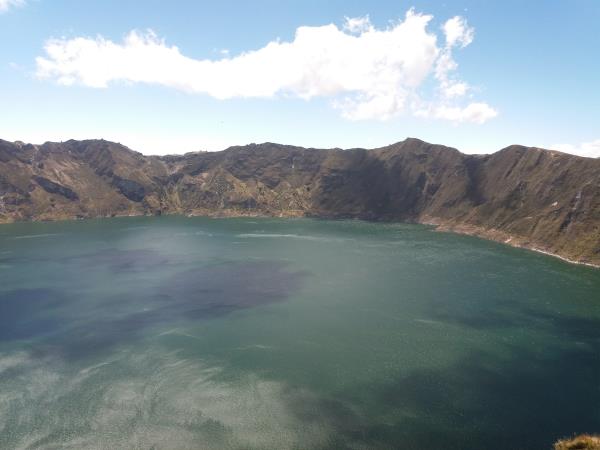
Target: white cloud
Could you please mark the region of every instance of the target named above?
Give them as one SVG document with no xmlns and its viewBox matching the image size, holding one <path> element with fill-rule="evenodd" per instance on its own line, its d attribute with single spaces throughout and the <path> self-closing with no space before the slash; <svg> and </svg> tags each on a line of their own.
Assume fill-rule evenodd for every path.
<svg viewBox="0 0 600 450">
<path fill-rule="evenodd" d="M 458 65 L 453 57 L 453 48 L 459 45 L 463 48 L 469 45 L 474 40 L 474 29 L 469 26 L 464 18 L 456 16 L 445 22 L 442 28 L 445 35 L 446 45 L 442 50 L 436 64 L 435 71 L 435 77 L 439 83 L 439 91 L 443 100 L 447 100 L 465 96 L 471 87 L 466 83 L 457 79 L 453 74 L 457 69 Z M 448 107 L 447 104 L 442 106 Z"/>
<path fill-rule="evenodd" d="M 452 48 L 467 46 L 473 40 L 473 31 L 462 17 L 453 17 L 443 27 L 446 38 L 445 48 L 437 46 L 438 36 L 427 29 L 432 17 L 409 10 L 403 20 L 383 29 L 374 28 L 368 17 L 347 18 L 342 29 L 333 24 L 313 27 L 303 26 L 298 28 L 291 42 L 276 40 L 257 50 L 245 52 L 235 56 L 224 55 L 220 60 L 186 58 L 176 46 L 169 46 L 152 31 L 144 33 L 131 31 L 120 44 L 101 37 L 92 38 L 52 39 L 45 43 L 46 56 L 36 58 L 38 77 L 52 79 L 63 85 L 79 84 L 102 89 L 115 82 L 157 84 L 192 93 L 206 94 L 219 99 L 288 96 L 310 99 L 314 97 L 328 97 L 344 117 L 353 120 L 377 119 L 385 120 L 406 112 L 419 115 L 410 105 L 428 103 L 427 109 L 443 108 L 463 112 L 459 114 L 441 113 L 427 116 L 461 122 L 482 122 L 494 116 L 491 106 L 479 103 L 464 106 L 455 103 L 469 90 L 468 85 L 452 76 L 457 66 L 452 55 Z M 442 99 L 425 101 L 421 99 L 426 81 L 431 77 L 437 79 Z M 479 109 L 480 113 L 474 114 L 473 109 Z"/>
<path fill-rule="evenodd" d="M 474 29 L 468 25 L 466 20 L 462 17 L 456 16 L 446 21 L 442 28 L 446 37 L 446 43 L 447 47 L 453 47 L 459 44 L 463 48 L 469 45 L 474 40 Z"/>
<path fill-rule="evenodd" d="M 445 36 L 446 44 L 441 50 L 435 66 L 434 76 L 438 83 L 439 98 L 435 101 L 416 103 L 415 115 L 420 117 L 446 120 L 456 123 L 471 123 L 482 124 L 497 116 L 498 112 L 485 102 L 470 102 L 466 104 L 457 104 L 456 100 L 465 96 L 472 89 L 467 83 L 457 78 L 455 73 L 459 66 L 453 56 L 453 52 L 456 47 L 463 48 L 469 45 L 474 40 L 474 29 L 470 27 L 465 19 L 459 16 L 455 16 L 445 22 L 442 28 Z"/>
<path fill-rule="evenodd" d="M 596 140 L 575 145 L 571 144 L 557 144 L 551 147 L 551 148 L 567 153 L 575 154 L 581 156 L 596 158 L 600 157 L 600 139 L 596 139 Z"/>
<path fill-rule="evenodd" d="M 345 20 L 344 26 L 343 28 L 351 33 L 359 34 L 373 29 L 369 16 L 367 16 L 352 18 L 346 17 Z"/>
<path fill-rule="evenodd" d="M 449 82 L 443 85 L 443 93 L 445 97 L 450 98 L 461 97 L 465 95 L 470 87 L 466 83 L 456 81 L 458 82 Z"/>
<path fill-rule="evenodd" d="M 14 7 L 18 7 L 26 5 L 25 4 L 25 0 L 0 0 L 0 13 L 1 13 L 5 12 Z"/>
</svg>

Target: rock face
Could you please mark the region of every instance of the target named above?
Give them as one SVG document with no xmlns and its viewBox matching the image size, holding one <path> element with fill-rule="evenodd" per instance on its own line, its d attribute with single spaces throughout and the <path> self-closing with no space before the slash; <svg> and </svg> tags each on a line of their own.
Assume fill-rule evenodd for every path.
<svg viewBox="0 0 600 450">
<path fill-rule="evenodd" d="M 554 450 L 600 450 L 600 437 L 596 436 L 588 435 L 581 435 L 570 439 L 562 439 L 558 441 L 554 444 Z"/>
<path fill-rule="evenodd" d="M 454 149 L 413 139 L 377 149 L 308 149 L 269 143 L 236 147 L 219 152 L 204 152 L 175 156 L 145 156 L 118 144 L 102 140 L 72 141 L 35 145 L 0 141 L 0 221 L 41 220 L 147 214 L 251 215 L 303 216 L 420 222 L 438 225 L 442 229 L 478 235 L 511 244 L 546 251 L 575 261 L 600 264 L 600 159 L 583 158 L 558 152 L 513 145 L 490 155 L 465 155 Z"/>
</svg>

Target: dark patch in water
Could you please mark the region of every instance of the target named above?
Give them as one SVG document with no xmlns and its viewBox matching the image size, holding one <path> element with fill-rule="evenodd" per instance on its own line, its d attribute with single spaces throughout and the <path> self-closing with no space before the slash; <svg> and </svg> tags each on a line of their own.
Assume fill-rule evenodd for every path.
<svg viewBox="0 0 600 450">
<path fill-rule="evenodd" d="M 26 339 L 51 332 L 60 328 L 62 321 L 57 318 L 48 318 L 48 314 L 55 308 L 67 302 L 67 297 L 58 291 L 50 289 L 18 289 L 0 293 L 0 340 Z"/>
<path fill-rule="evenodd" d="M 522 308 L 521 313 L 537 320 L 539 326 L 544 327 L 549 333 L 559 336 L 563 336 L 571 340 L 582 340 L 594 343 L 600 352 L 600 318 L 564 315 L 553 314 L 543 311 L 535 310 L 531 308 Z"/>
<path fill-rule="evenodd" d="M 231 263 L 180 272 L 158 289 L 158 297 L 168 304 L 161 310 L 169 310 L 174 307 L 182 314 L 191 318 L 200 318 L 221 316 L 236 310 L 282 301 L 299 289 L 306 276 L 306 272 L 290 272 L 285 270 L 281 263 L 277 262 Z"/>
<path fill-rule="evenodd" d="M 331 402 L 332 409 L 320 408 L 315 413 L 323 422 L 334 425 L 339 441 L 329 448 L 383 448 L 469 450 L 542 449 L 551 448 L 553 440 L 576 433 L 593 432 L 600 429 L 600 359 L 597 351 L 581 350 L 560 350 L 551 356 L 525 351 L 517 347 L 509 347 L 510 360 L 500 361 L 494 355 L 474 352 L 449 367 L 416 370 L 387 384 L 368 384 L 340 394 L 340 398 L 355 398 L 351 410 Z M 302 405 L 291 404 L 301 420 L 311 420 L 311 413 L 307 417 Z M 362 422 L 357 418 L 368 417 L 364 405 L 375 405 L 376 416 Z"/>
<path fill-rule="evenodd" d="M 150 327 L 188 319 L 194 320 L 215 318 L 240 310 L 276 302 L 283 301 L 300 288 L 306 276 L 306 272 L 288 272 L 279 262 L 235 262 L 183 271 L 159 285 L 149 298 L 141 295 L 118 299 L 108 299 L 97 311 L 87 311 L 87 317 L 95 315 L 94 320 L 89 320 L 61 337 L 61 342 L 67 356 L 73 358 L 84 357 L 92 353 L 107 349 L 135 338 L 137 334 Z M 131 307 L 137 305 L 140 309 L 131 313 Z M 105 311 L 101 310 L 107 304 L 112 305 Z"/>
<path fill-rule="evenodd" d="M 521 301 L 505 299 L 487 299 L 487 301 L 475 302 L 468 304 L 461 304 L 458 308 L 454 305 L 438 303 L 430 310 L 431 317 L 438 321 L 452 323 L 482 331 L 488 330 L 492 331 L 503 328 L 528 328 L 540 330 L 552 335 L 561 335 L 572 340 L 600 340 L 600 318 L 592 317 L 577 316 L 559 312 L 546 310 L 543 305 L 537 304 L 535 308 L 526 304 Z"/>
</svg>

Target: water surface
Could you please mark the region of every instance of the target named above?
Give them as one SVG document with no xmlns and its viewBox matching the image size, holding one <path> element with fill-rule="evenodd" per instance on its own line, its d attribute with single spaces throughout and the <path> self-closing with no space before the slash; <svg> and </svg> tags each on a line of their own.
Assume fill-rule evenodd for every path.
<svg viewBox="0 0 600 450">
<path fill-rule="evenodd" d="M 221 219 L 166 217 L 109 219 L 77 222 L 0 225 L 0 448 L 57 449 L 199 449 L 319 449 L 324 448 L 485 449 L 547 449 L 555 439 L 577 432 L 600 431 L 600 271 L 470 237 L 435 232 L 424 226 L 299 219 Z"/>
</svg>

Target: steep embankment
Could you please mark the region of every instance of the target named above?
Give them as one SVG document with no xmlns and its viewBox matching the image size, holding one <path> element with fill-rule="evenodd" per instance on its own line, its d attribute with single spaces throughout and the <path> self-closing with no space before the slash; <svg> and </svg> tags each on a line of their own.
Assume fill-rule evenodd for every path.
<svg viewBox="0 0 600 450">
<path fill-rule="evenodd" d="M 148 157 L 117 144 L 101 140 L 48 143 L 38 146 L 0 141 L 0 221 L 62 219 L 67 218 L 146 214 L 268 215 L 360 218 L 374 220 L 394 220 L 436 224 L 442 229 L 472 234 L 559 255 L 575 261 L 600 264 L 600 161 L 536 148 L 512 146 L 491 155 L 464 155 L 454 149 L 412 139 L 389 146 L 371 150 L 309 149 L 268 143 L 230 148 L 221 152 L 188 154 L 179 156 Z"/>
</svg>

